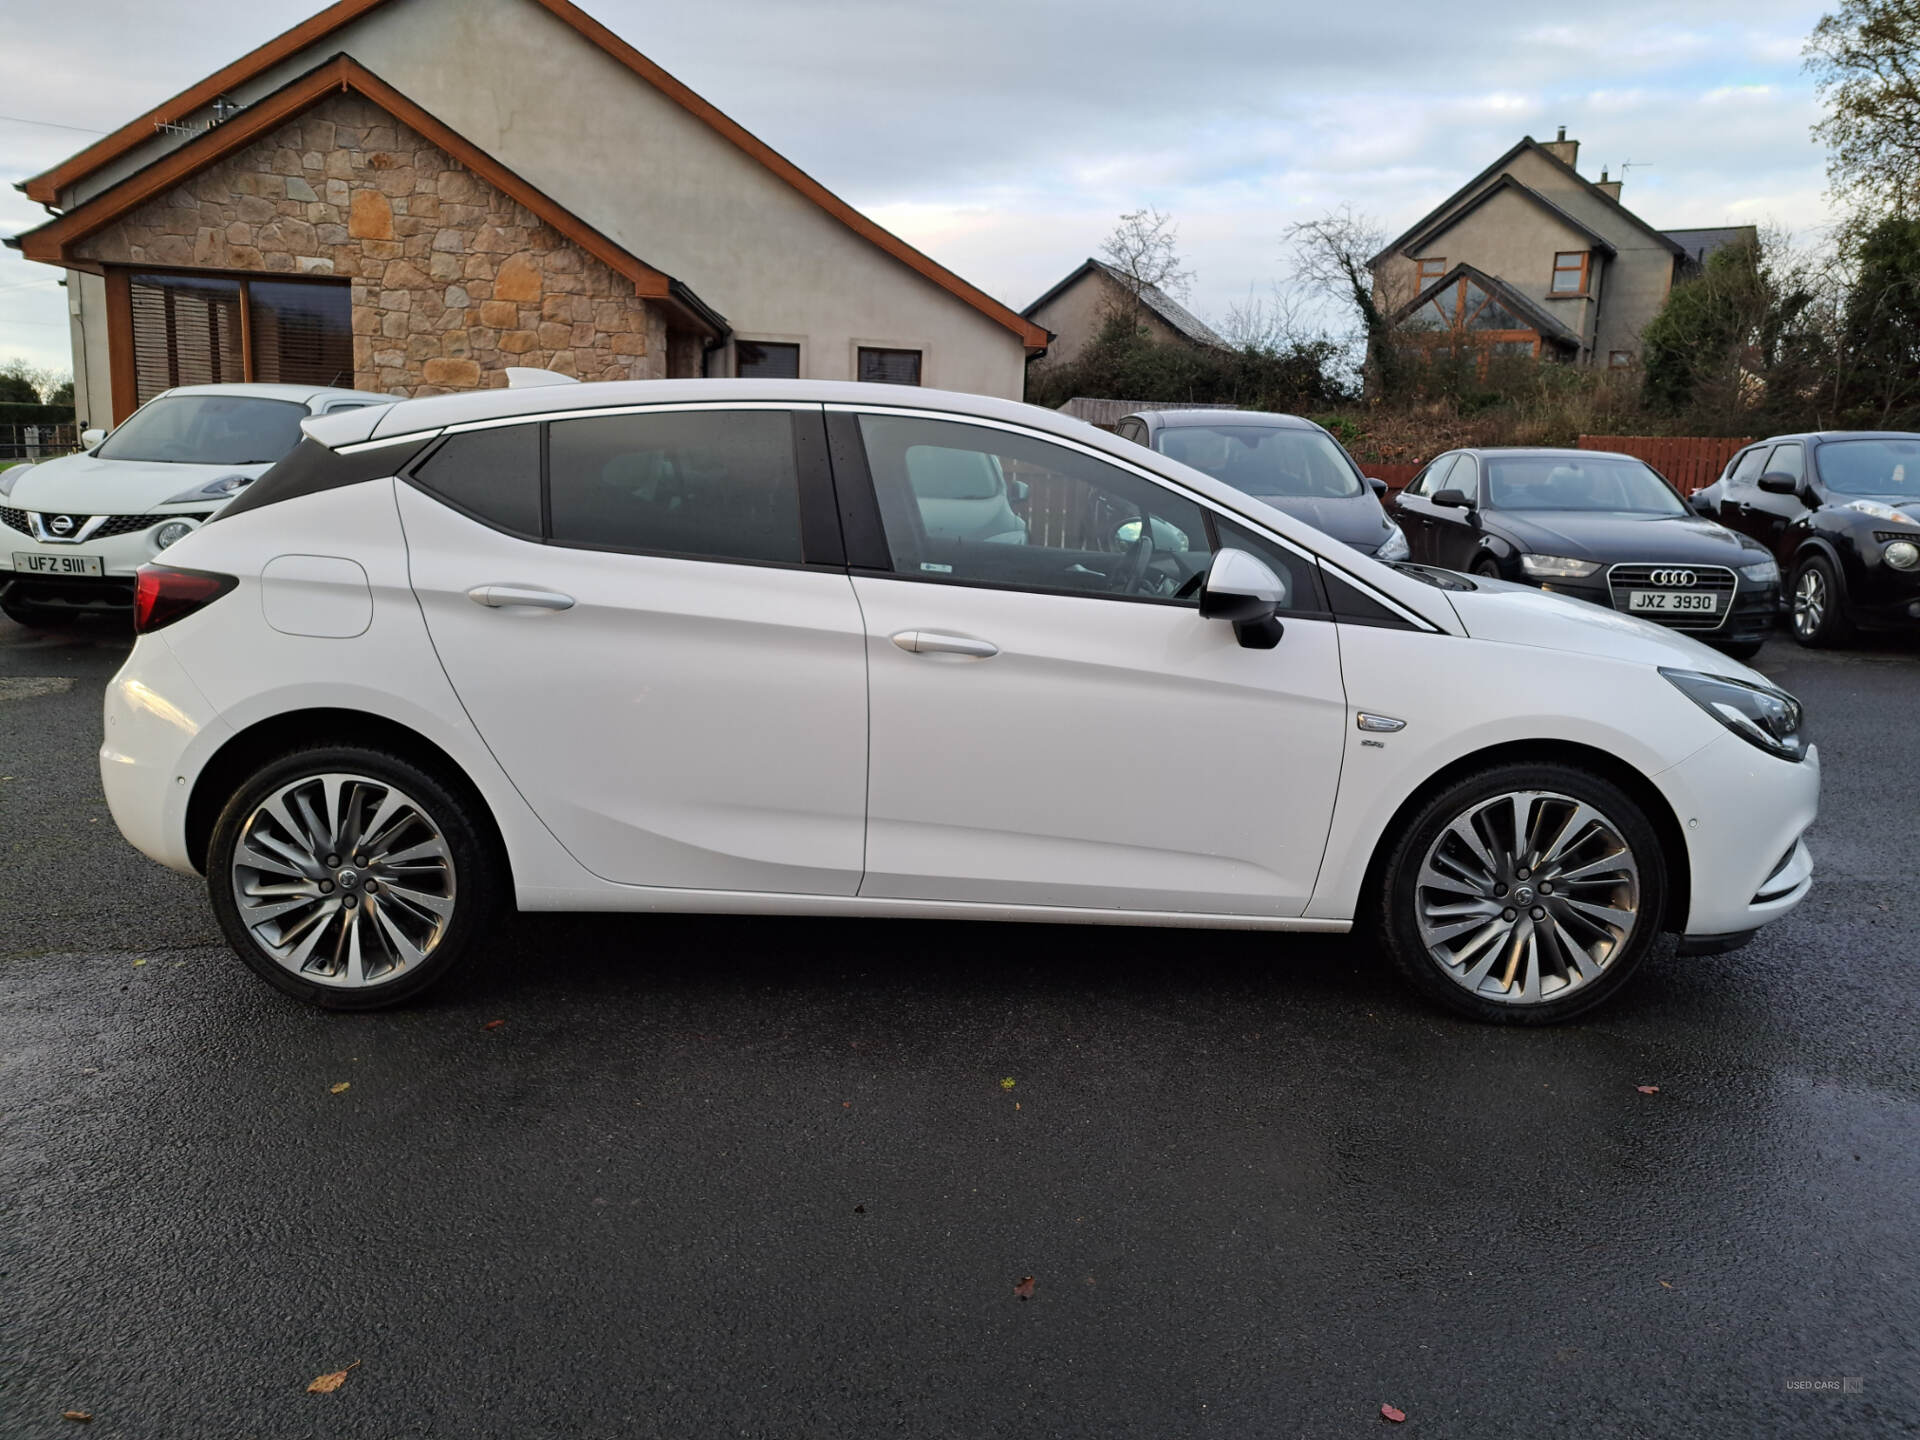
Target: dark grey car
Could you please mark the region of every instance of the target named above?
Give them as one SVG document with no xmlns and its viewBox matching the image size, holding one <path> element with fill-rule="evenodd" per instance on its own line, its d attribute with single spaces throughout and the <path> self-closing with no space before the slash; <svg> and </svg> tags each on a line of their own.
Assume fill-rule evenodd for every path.
<svg viewBox="0 0 1920 1440">
<path fill-rule="evenodd" d="M 1367 478 L 1331 433 L 1303 417 L 1275 413 L 1214 409 L 1140 411 L 1122 418 L 1116 433 L 1209 475 L 1287 513 L 1366 554 L 1388 562 L 1408 559 L 1407 542 L 1380 504 L 1385 483 Z"/>
</svg>

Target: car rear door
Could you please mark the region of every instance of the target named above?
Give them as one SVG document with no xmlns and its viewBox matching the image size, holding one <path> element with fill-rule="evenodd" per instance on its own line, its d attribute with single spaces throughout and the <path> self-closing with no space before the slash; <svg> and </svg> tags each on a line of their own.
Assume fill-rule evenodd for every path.
<svg viewBox="0 0 1920 1440">
<path fill-rule="evenodd" d="M 1738 456 L 1720 482 L 1720 502 L 1716 518 L 1723 524 L 1761 540 L 1765 528 L 1764 520 L 1752 503 L 1760 496 L 1756 483 L 1772 447 L 1766 443 L 1752 447 Z"/>
<path fill-rule="evenodd" d="M 590 872 L 618 883 L 713 890 L 852 895 L 861 879 L 867 752 L 865 636 L 840 544 L 818 406 L 655 406 L 452 433 L 416 465 L 398 492 L 413 584 L 442 664 L 480 734 L 542 821 Z"/>
<path fill-rule="evenodd" d="M 1346 725 L 1336 629 L 1321 600 L 1316 564 L 1299 552 L 1274 545 L 1290 596 L 1284 639 L 1272 651 L 1241 648 L 1230 625 L 1199 617 L 1196 585 L 1217 545 L 1235 541 L 1229 523 L 1184 494 L 1087 448 L 992 421 L 829 407 L 833 452 L 866 634 L 872 715 L 866 896 L 1124 910 L 1299 915 L 1313 892 L 1340 772 Z M 984 453 L 1027 486 L 1022 534 L 982 545 L 941 531 L 939 508 L 919 493 L 957 454 Z"/>
</svg>

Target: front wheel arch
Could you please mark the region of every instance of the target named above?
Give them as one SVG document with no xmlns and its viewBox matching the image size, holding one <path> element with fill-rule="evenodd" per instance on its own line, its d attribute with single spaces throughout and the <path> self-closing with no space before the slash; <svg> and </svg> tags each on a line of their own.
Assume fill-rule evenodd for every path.
<svg viewBox="0 0 1920 1440">
<path fill-rule="evenodd" d="M 205 763 L 196 779 L 185 817 L 185 839 L 188 857 L 195 869 L 204 875 L 213 830 L 229 800 L 259 770 L 285 754 L 316 745 L 363 746 L 387 751 L 431 772 L 471 806 L 502 869 L 511 878 L 511 858 L 490 805 L 456 760 L 426 736 L 394 720 L 360 711 L 323 708 L 288 712 L 267 718 L 234 735 Z"/>
<path fill-rule="evenodd" d="M 1608 752 L 1575 742 L 1542 740 L 1505 743 L 1476 751 L 1452 761 L 1415 788 L 1400 805 L 1374 842 L 1355 914 L 1369 914 L 1381 899 L 1387 860 L 1400 835 L 1430 798 L 1467 775 L 1500 763 L 1557 763 L 1586 769 L 1614 784 L 1637 804 L 1658 838 L 1665 862 L 1668 902 L 1666 915 L 1669 931 L 1683 931 L 1691 906 L 1691 872 L 1684 830 L 1670 803 L 1643 773 Z"/>
</svg>

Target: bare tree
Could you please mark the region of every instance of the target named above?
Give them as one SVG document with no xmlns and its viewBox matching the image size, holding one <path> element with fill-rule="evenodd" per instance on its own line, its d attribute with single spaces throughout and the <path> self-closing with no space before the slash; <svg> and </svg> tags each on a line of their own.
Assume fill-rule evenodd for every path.
<svg viewBox="0 0 1920 1440">
<path fill-rule="evenodd" d="M 1291 224 L 1284 233 L 1295 283 L 1309 293 L 1315 293 L 1356 318 L 1354 342 L 1364 347 L 1363 372 L 1376 394 L 1396 394 L 1403 387 L 1409 367 L 1406 349 L 1393 331 L 1393 314 L 1412 295 L 1399 293 L 1405 286 L 1396 282 L 1391 274 L 1377 276 L 1370 261 L 1385 245 L 1385 232 L 1377 221 L 1346 204 L 1318 218 Z"/>
<path fill-rule="evenodd" d="M 1178 227 L 1170 216 L 1150 207 L 1123 214 L 1113 231 L 1102 242 L 1101 253 L 1122 284 L 1126 312 L 1138 316 L 1144 293 L 1151 288 L 1184 300 L 1189 293 L 1194 272 L 1185 268 L 1178 247 Z"/>
</svg>

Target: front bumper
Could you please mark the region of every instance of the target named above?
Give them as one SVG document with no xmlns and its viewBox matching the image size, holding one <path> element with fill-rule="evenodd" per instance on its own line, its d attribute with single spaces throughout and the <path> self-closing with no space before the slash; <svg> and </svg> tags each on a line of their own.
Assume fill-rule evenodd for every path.
<svg viewBox="0 0 1920 1440">
<path fill-rule="evenodd" d="M 82 538 L 71 541 L 46 539 L 39 514 L 9 507 L 0 500 L 0 593 L 11 599 L 49 607 L 88 610 L 124 609 L 132 605 L 134 573 L 163 553 L 154 538 L 160 527 L 175 521 L 188 521 L 196 527 L 210 517 L 207 510 L 81 517 L 103 524 L 81 528 Z M 16 566 L 16 555 L 98 559 L 101 572 L 99 576 L 32 573 Z"/>
<path fill-rule="evenodd" d="M 1782 589 L 1780 583 L 1756 584 L 1740 576 L 1731 605 L 1718 624 L 1712 628 L 1690 624 L 1674 624 L 1652 614 L 1641 614 L 1637 617 L 1670 626 L 1707 643 L 1744 643 L 1764 640 L 1772 633 L 1781 609 Z M 1617 610 L 1604 568 L 1591 579 L 1541 582 L 1522 576 L 1520 583 Z"/>
<path fill-rule="evenodd" d="M 1776 758 L 1730 733 L 1653 778 L 1673 807 L 1686 841 L 1691 879 L 1691 902 L 1681 931 L 1688 940 L 1704 943 L 1744 935 L 1788 913 L 1803 900 L 1813 884 L 1813 864 L 1803 837 L 1818 813 L 1820 766 L 1817 748 L 1810 746 L 1805 759 L 1796 763 Z"/>
</svg>

